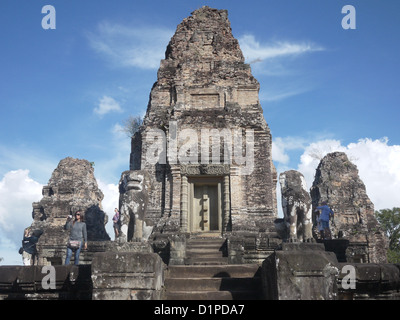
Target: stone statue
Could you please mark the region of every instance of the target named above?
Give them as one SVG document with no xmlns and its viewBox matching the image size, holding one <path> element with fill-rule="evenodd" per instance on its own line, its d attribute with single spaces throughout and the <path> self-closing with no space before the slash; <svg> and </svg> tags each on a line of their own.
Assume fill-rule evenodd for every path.
<svg viewBox="0 0 400 320">
<path fill-rule="evenodd" d="M 122 173 L 119 184 L 120 198 L 120 216 L 121 224 L 120 241 L 124 242 L 131 241 L 144 241 L 148 239 L 153 227 L 147 225 L 145 218 L 148 201 L 148 193 L 150 190 L 150 181 L 147 172 L 139 170 L 130 170 Z"/>
<path fill-rule="evenodd" d="M 307 242 L 313 241 L 312 232 L 312 217 L 311 198 L 307 190 L 306 183 L 304 177 L 300 172 L 293 170 L 289 170 L 280 174 L 279 179 L 282 197 L 282 206 L 284 215 L 284 219 L 288 233 L 288 240 L 292 242 L 302 241 Z"/>
</svg>

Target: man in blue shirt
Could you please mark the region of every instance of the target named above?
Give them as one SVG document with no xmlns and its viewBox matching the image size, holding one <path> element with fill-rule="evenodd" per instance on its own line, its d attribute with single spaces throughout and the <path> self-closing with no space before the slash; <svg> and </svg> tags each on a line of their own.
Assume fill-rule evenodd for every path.
<svg viewBox="0 0 400 320">
<path fill-rule="evenodd" d="M 330 207 L 328 206 L 326 201 L 324 201 L 323 203 L 322 201 L 322 206 L 317 207 L 315 211 L 317 211 L 321 210 L 321 212 L 318 219 L 322 226 L 323 232 L 321 232 L 322 235 L 324 239 L 332 239 L 332 237 L 329 226 L 329 222 L 331 215 L 332 217 L 332 221 L 334 217 L 334 213 Z"/>
</svg>

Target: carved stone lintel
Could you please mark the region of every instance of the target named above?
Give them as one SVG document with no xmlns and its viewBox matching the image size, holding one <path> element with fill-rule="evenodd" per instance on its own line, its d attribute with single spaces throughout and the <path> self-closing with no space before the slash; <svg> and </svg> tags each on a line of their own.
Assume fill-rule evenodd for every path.
<svg viewBox="0 0 400 320">
<path fill-rule="evenodd" d="M 181 164 L 181 169 L 180 171 L 182 175 L 187 176 L 211 175 L 223 176 L 224 175 L 229 175 L 230 171 L 230 165 L 228 164 Z"/>
</svg>

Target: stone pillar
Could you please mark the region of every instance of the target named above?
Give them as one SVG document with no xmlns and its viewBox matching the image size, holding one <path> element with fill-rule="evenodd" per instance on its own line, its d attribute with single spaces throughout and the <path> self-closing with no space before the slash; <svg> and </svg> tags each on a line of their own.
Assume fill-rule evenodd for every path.
<svg viewBox="0 0 400 320">
<path fill-rule="evenodd" d="M 179 165 L 171 166 L 171 175 L 172 183 L 170 183 L 171 187 L 170 192 L 171 201 L 170 216 L 170 225 L 165 230 L 172 232 L 176 232 L 180 230 L 180 226 L 181 220 L 180 216 L 181 212 L 181 174 Z M 166 182 L 169 183 L 169 181 Z"/>
<path fill-rule="evenodd" d="M 243 215 L 244 191 L 242 189 L 242 178 L 240 175 L 240 171 L 238 167 L 231 165 L 230 170 L 230 181 L 231 185 L 230 192 L 232 196 L 230 204 L 230 211 L 232 226 L 232 231 L 240 231 L 240 226 L 238 226 Z"/>
<path fill-rule="evenodd" d="M 188 180 L 187 176 L 182 176 L 181 185 L 181 232 L 188 232 Z"/>
<path fill-rule="evenodd" d="M 230 218 L 230 179 L 229 175 L 225 175 L 223 181 L 223 228 L 222 232 L 228 231 L 229 222 Z"/>
</svg>

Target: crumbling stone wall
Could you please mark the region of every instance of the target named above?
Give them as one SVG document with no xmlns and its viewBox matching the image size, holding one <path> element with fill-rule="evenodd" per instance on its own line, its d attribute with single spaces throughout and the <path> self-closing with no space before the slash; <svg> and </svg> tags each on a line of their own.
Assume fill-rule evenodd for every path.
<svg viewBox="0 0 400 320">
<path fill-rule="evenodd" d="M 338 267 L 340 271 L 337 278 L 338 288 L 338 299 L 343 300 L 400 300 L 400 264 L 377 264 L 373 263 L 369 264 L 363 263 L 339 263 Z"/>
<path fill-rule="evenodd" d="M 82 265 L 78 266 L 72 265 L 67 266 L 0 266 L 0 300 L 92 300 L 92 294 L 91 265 Z"/>
</svg>

